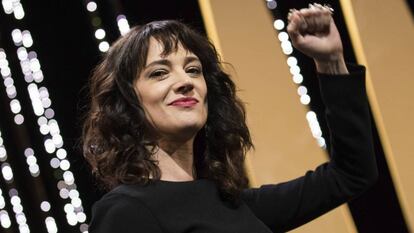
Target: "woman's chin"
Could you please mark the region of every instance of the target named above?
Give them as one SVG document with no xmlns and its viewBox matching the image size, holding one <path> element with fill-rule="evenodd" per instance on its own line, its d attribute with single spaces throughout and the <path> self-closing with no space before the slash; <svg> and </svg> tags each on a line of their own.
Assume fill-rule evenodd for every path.
<svg viewBox="0 0 414 233">
<path fill-rule="evenodd" d="M 186 124 L 176 128 L 175 129 L 171 131 L 170 136 L 171 137 L 174 139 L 184 140 L 188 140 L 194 138 L 203 126 L 203 124 L 199 124 L 196 123 L 192 124 Z"/>
</svg>

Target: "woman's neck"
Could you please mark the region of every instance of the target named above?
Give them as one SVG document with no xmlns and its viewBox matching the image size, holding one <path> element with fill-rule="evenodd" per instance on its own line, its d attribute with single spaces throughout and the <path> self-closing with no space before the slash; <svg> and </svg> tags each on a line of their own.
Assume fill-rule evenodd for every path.
<svg viewBox="0 0 414 233">
<path fill-rule="evenodd" d="M 154 155 L 155 159 L 159 162 L 158 165 L 161 171 L 161 180 L 174 181 L 187 181 L 196 179 L 195 175 L 193 157 L 193 144 L 194 138 L 183 142 L 161 140 L 159 143 L 159 149 Z"/>
</svg>

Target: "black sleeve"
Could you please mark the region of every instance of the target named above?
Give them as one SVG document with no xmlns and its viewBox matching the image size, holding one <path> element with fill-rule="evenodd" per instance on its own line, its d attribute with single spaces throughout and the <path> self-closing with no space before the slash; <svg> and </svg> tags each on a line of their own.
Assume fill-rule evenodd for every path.
<svg viewBox="0 0 414 233">
<path fill-rule="evenodd" d="M 162 233 L 158 223 L 148 208 L 143 203 L 132 197 L 125 195 L 115 194 L 106 197 L 95 203 L 92 209 L 92 218 L 89 227 L 89 233 L 112 233 L 116 232 L 129 233 Z"/>
<path fill-rule="evenodd" d="M 350 71 L 350 75 L 332 75 L 318 74 L 322 97 L 326 107 L 326 117 L 331 134 L 331 149 L 329 153 L 332 160 L 319 166 L 313 171 L 309 171 L 303 176 L 291 181 L 274 185 L 264 185 L 259 188 L 247 189 L 242 193 L 242 198 L 255 214 L 260 219 L 275 232 L 284 232 L 299 226 L 321 215 L 360 194 L 375 182 L 377 177 L 377 171 L 372 140 L 369 107 L 365 87 L 365 67 L 352 65 L 347 67 Z"/>
</svg>

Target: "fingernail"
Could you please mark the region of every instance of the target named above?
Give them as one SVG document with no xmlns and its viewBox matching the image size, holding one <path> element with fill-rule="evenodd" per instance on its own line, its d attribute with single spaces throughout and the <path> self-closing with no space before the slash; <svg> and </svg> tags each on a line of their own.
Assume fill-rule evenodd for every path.
<svg viewBox="0 0 414 233">
<path fill-rule="evenodd" d="M 329 4 L 325 4 L 322 6 L 326 9 L 328 9 L 332 14 L 334 11 L 334 10 Z"/>
<path fill-rule="evenodd" d="M 315 6 L 319 8 L 323 8 L 323 6 L 322 5 L 318 3 L 314 3 Z"/>
</svg>

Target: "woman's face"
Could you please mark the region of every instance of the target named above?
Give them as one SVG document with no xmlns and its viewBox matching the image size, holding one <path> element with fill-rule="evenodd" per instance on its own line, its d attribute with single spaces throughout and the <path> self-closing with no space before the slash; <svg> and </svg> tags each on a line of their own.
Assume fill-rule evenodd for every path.
<svg viewBox="0 0 414 233">
<path fill-rule="evenodd" d="M 187 140 L 194 137 L 199 130 L 203 127 L 207 119 L 207 89 L 202 70 L 201 63 L 196 55 L 186 50 L 179 44 L 177 51 L 171 53 L 165 57 L 161 56 L 163 49 L 163 45 L 151 37 L 146 63 L 134 85 L 140 102 L 144 109 L 147 118 L 154 128 L 156 134 L 162 138 L 169 138 L 175 140 Z"/>
</svg>

